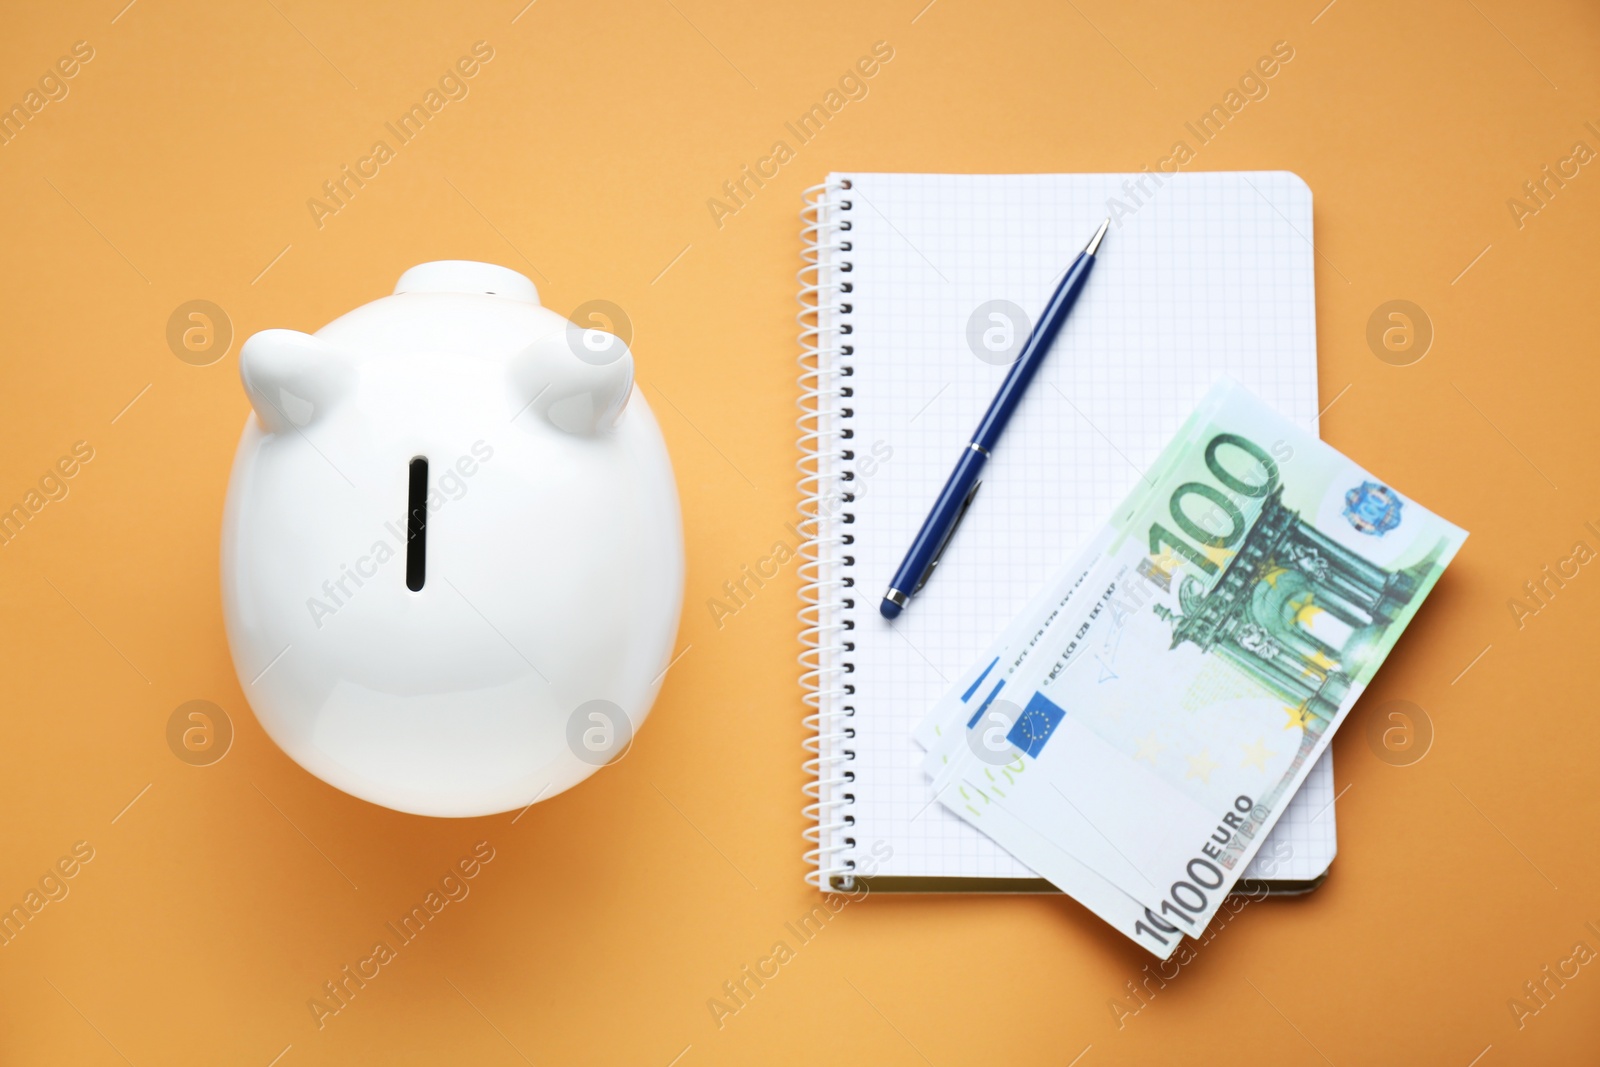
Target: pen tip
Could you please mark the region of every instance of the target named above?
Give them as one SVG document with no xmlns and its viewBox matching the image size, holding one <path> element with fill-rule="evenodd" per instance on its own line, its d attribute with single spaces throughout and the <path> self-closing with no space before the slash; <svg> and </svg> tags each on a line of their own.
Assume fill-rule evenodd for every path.
<svg viewBox="0 0 1600 1067">
<path fill-rule="evenodd" d="M 880 602 L 880 614 L 886 619 L 892 620 L 898 616 L 901 612 L 901 606 L 886 597 Z"/>
<path fill-rule="evenodd" d="M 1095 255 L 1108 230 L 1111 220 L 1107 218 L 1102 223 L 1084 250 L 1087 255 Z"/>
</svg>

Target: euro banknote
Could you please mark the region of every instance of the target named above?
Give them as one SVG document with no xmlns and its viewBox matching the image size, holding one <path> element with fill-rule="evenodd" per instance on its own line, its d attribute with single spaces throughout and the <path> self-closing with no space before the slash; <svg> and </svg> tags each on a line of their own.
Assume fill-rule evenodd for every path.
<svg viewBox="0 0 1600 1067">
<path fill-rule="evenodd" d="M 942 726 L 917 730 L 928 751 L 924 764 L 939 802 L 995 839 L 1024 863 L 1163 958 L 1209 921 L 1467 535 L 1278 414 L 1229 379 L 1214 388 L 1102 530 L 1028 607 L 1004 656 L 973 666 L 939 704 Z M 1107 886 L 1130 899 L 1107 898 Z"/>
</svg>

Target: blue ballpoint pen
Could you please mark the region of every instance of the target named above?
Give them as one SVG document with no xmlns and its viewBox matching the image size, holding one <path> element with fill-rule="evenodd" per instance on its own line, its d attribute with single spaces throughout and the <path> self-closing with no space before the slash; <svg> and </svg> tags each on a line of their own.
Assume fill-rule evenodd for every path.
<svg viewBox="0 0 1600 1067">
<path fill-rule="evenodd" d="M 1044 359 L 1085 284 L 1095 261 L 1096 252 L 1110 225 L 1108 218 L 1067 270 L 1016 360 L 943 488 L 879 604 L 882 616 L 894 620 L 927 581 L 979 488 L 982 468 Z"/>
</svg>

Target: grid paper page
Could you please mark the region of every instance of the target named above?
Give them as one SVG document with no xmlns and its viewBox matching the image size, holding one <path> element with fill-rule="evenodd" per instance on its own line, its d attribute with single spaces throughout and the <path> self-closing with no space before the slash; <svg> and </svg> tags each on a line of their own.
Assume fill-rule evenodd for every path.
<svg viewBox="0 0 1600 1067">
<path fill-rule="evenodd" d="M 851 264 L 848 314 L 853 418 L 854 565 L 854 687 L 854 835 L 859 850 L 886 841 L 894 855 L 877 868 L 881 876 L 1030 877 L 1031 870 L 930 799 L 912 729 L 921 716 L 1115 507 L 1219 375 L 1229 373 L 1285 414 L 1315 430 L 1317 398 L 1311 196 L 1304 182 L 1288 172 L 1167 174 L 1162 185 L 1142 174 L 983 176 L 839 174 L 829 180 L 849 179 L 848 249 L 833 253 L 834 262 Z M 1068 265 L 1107 215 L 1112 196 L 1133 210 L 1114 220 L 1085 291 L 988 464 L 980 492 L 928 585 L 892 626 L 876 613 L 878 599 L 1008 369 L 968 336 L 997 324 L 985 316 L 969 331 L 974 312 L 991 300 L 1011 301 L 1033 321 Z M 1322 758 L 1245 875 L 1301 880 L 1322 874 L 1335 852 L 1331 761 Z"/>
</svg>

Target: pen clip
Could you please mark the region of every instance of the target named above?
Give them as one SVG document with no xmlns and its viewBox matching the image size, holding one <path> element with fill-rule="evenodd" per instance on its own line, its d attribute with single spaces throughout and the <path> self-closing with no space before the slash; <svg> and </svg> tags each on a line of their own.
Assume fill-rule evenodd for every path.
<svg viewBox="0 0 1600 1067">
<path fill-rule="evenodd" d="M 981 480 L 974 484 L 964 499 L 961 508 L 911 592 L 912 596 L 919 593 L 930 577 L 940 561 L 942 555 L 968 511 L 982 483 Z"/>
</svg>

